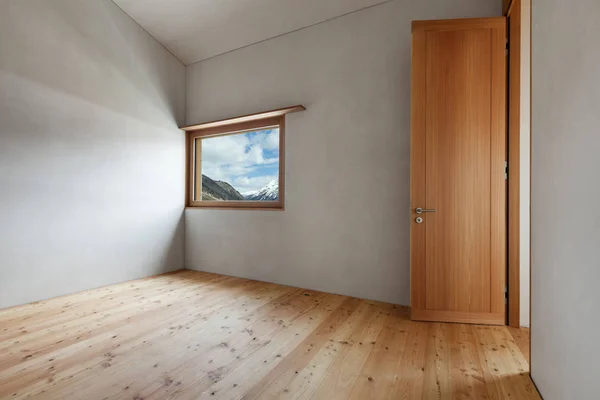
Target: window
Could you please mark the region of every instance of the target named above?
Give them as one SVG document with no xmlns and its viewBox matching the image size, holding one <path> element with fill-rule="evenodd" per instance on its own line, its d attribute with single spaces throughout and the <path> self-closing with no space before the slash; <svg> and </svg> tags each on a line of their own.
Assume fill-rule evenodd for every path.
<svg viewBox="0 0 600 400">
<path fill-rule="evenodd" d="M 190 172 L 189 205 L 203 207 L 279 208 L 283 208 L 284 144 L 284 115 L 276 117 L 192 131 L 189 136 Z"/>
<path fill-rule="evenodd" d="M 248 209 L 284 209 L 284 173 L 285 161 L 284 154 L 285 122 L 286 114 L 305 110 L 304 106 L 298 105 L 290 107 L 223 120 L 188 126 L 180 128 L 187 132 L 187 153 L 188 163 L 186 204 L 190 207 L 243 208 Z"/>
</svg>

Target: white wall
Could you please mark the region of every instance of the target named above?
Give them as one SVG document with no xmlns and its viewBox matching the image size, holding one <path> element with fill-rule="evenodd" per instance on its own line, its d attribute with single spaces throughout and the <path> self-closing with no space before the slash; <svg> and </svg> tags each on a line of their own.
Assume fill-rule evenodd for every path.
<svg viewBox="0 0 600 400">
<path fill-rule="evenodd" d="M 598 369 L 600 317 L 600 186 L 598 182 L 600 175 L 600 70 L 599 24 L 600 4 L 597 0 L 581 0 L 569 2 L 562 0 L 533 1 L 533 37 L 532 184 L 532 376 L 545 400 L 593 400 L 599 397 Z"/>
<path fill-rule="evenodd" d="M 184 138 L 176 125 L 184 120 L 185 75 L 183 66 L 110 1 L 30 0 L 3 0 L 0 4 L 0 308 L 38 300 L 180 268 L 184 265 L 183 210 Z"/>
<path fill-rule="evenodd" d="M 522 0 L 521 47 L 521 93 L 520 116 L 521 120 L 520 129 L 520 326 L 530 327 L 530 211 L 531 201 L 530 197 L 531 183 L 530 175 L 531 171 L 531 82 L 531 0 Z"/>
<path fill-rule="evenodd" d="M 187 68 L 187 124 L 195 123 L 301 103 L 309 110 L 288 116 L 286 143 L 286 211 L 198 210 L 186 210 L 186 265 L 190 268 L 245 277 L 402 304 L 409 304 L 409 169 L 411 20 L 501 15 L 501 2 L 496 0 L 430 0 L 426 1 L 396 0 L 195 64 Z"/>
</svg>

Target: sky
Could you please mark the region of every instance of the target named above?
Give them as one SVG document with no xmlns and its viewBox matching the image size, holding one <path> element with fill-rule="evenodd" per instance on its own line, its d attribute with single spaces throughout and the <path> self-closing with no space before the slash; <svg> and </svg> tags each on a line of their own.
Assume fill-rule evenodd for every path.
<svg viewBox="0 0 600 400">
<path fill-rule="evenodd" d="M 279 163 L 279 129 L 262 130 L 231 135 L 202 139 L 202 173 L 214 180 L 226 181 L 243 194 L 261 189 L 271 181 L 278 179 Z"/>
</svg>

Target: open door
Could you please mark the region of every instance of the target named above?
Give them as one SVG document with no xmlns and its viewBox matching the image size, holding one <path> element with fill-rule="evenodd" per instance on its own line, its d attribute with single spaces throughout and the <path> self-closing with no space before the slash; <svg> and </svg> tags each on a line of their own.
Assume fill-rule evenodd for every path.
<svg viewBox="0 0 600 400">
<path fill-rule="evenodd" d="M 501 18 L 413 22 L 411 154 L 411 298 L 412 318 L 416 320 L 489 324 L 505 324 L 506 234 L 506 20 Z"/>
</svg>

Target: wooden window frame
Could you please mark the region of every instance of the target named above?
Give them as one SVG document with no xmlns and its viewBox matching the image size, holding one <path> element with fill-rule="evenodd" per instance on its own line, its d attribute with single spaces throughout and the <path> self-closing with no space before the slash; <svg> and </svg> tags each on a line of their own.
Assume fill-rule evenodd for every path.
<svg viewBox="0 0 600 400">
<path fill-rule="evenodd" d="M 216 124 L 212 123 L 193 126 L 201 128 L 193 130 L 187 130 L 186 135 L 187 174 L 186 183 L 186 207 L 225 209 L 268 210 L 284 210 L 285 182 L 285 114 L 272 117 L 255 118 L 241 122 Z M 196 183 L 196 177 L 201 173 L 201 163 L 196 163 L 196 155 L 201 149 L 197 149 L 197 139 L 218 137 L 246 133 L 275 127 L 279 128 L 279 192 L 277 201 L 246 201 L 242 200 L 220 201 L 209 201 L 195 200 L 199 192 Z M 240 120 L 237 118 L 230 121 Z"/>
</svg>

